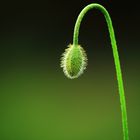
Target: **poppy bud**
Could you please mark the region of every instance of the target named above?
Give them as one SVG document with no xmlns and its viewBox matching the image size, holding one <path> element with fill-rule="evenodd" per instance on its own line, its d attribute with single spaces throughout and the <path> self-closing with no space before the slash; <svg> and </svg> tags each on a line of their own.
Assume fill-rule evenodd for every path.
<svg viewBox="0 0 140 140">
<path fill-rule="evenodd" d="M 68 47 L 62 55 L 61 62 L 61 66 L 63 69 L 64 73 L 67 77 L 71 79 L 78 78 L 83 72 L 86 68 L 87 64 L 87 56 L 83 48 L 79 45 L 75 46 L 70 44 L 69 46 L 68 44 Z"/>
</svg>

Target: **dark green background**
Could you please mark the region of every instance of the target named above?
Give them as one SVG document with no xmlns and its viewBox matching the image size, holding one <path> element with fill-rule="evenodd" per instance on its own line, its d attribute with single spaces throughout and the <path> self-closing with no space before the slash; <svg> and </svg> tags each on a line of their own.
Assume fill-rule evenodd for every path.
<svg viewBox="0 0 140 140">
<path fill-rule="evenodd" d="M 122 140 L 121 114 L 120 110 L 119 97 L 110 42 L 105 21 L 101 13 L 96 10 L 89 12 L 85 18 L 81 26 L 79 41 L 86 51 L 89 59 L 88 66 L 84 74 L 76 80 L 70 80 L 65 77 L 60 66 L 60 57 L 67 45 L 72 42 L 73 29 L 76 18 L 83 7 L 92 2 L 79 0 L 73 1 L 50 1 L 46 0 L 45 4 L 41 2 L 36 3 L 34 2 L 6 3 L 1 5 L 0 14 L 0 78 L 1 112 L 0 139 L 3 140 L 94 140 Z M 105 6 L 108 10 L 112 18 L 117 40 L 118 48 L 120 56 L 124 82 L 127 105 L 130 140 L 139 140 L 140 138 L 140 88 L 140 62 L 139 64 L 140 57 L 139 53 L 140 49 L 139 36 L 140 24 L 138 4 L 133 5 L 128 2 L 124 4 L 118 1 L 96 1 Z"/>
</svg>

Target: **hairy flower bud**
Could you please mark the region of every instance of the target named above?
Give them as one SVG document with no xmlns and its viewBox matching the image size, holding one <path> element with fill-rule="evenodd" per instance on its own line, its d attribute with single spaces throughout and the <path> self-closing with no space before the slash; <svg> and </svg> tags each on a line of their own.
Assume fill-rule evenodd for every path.
<svg viewBox="0 0 140 140">
<path fill-rule="evenodd" d="M 79 77 L 83 72 L 86 68 L 87 64 L 87 56 L 83 48 L 79 45 L 75 46 L 70 44 L 69 46 L 68 44 L 68 47 L 62 55 L 61 62 L 61 66 L 63 69 L 64 73 L 68 78 L 73 79 Z"/>
</svg>

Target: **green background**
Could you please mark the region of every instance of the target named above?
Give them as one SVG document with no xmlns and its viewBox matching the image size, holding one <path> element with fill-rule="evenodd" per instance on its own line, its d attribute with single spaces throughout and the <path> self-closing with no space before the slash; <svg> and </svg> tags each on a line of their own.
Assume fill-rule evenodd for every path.
<svg viewBox="0 0 140 140">
<path fill-rule="evenodd" d="M 74 80 L 70 80 L 65 77 L 60 66 L 60 57 L 69 43 L 72 43 L 72 36 L 74 23 L 78 14 L 83 7 L 89 3 L 77 1 L 73 7 L 74 2 L 69 2 L 61 1 L 61 6 L 57 7 L 60 2 L 56 2 L 53 6 L 53 10 L 51 13 L 53 2 L 47 1 L 44 7 L 36 2 L 36 7 L 25 4 L 21 8 L 18 4 L 12 5 L 16 7 L 4 7 L 5 11 L 1 10 L 1 20 L 0 43 L 0 78 L 1 112 L 0 139 L 3 140 L 94 140 L 122 140 L 121 112 L 120 110 L 119 97 L 111 47 L 105 22 L 103 16 L 98 12 L 90 12 L 85 18 L 81 27 L 80 38 L 80 43 L 86 51 L 89 59 L 87 68 L 82 76 Z M 139 53 L 140 49 L 140 45 L 138 37 L 139 23 L 136 9 L 130 14 L 128 14 L 131 5 L 128 4 L 127 8 L 123 9 L 118 3 L 112 2 L 101 2 L 109 11 L 113 20 L 121 62 L 127 106 L 130 140 L 136 140 L 140 139 L 140 108 L 140 74 L 139 76 L 140 67 L 139 63 L 140 57 Z M 65 7 L 67 3 L 70 7 Z M 119 6 L 120 12 L 117 12 Z M 129 20 L 133 17 L 133 21 Z M 132 13 L 135 13 L 134 17 Z"/>
</svg>

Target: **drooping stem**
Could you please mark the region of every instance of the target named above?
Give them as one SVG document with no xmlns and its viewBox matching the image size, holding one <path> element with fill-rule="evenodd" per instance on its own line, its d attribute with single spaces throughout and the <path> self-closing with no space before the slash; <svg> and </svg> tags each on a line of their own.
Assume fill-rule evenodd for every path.
<svg viewBox="0 0 140 140">
<path fill-rule="evenodd" d="M 102 13 L 104 16 L 106 20 L 107 26 L 109 31 L 111 43 L 112 47 L 113 55 L 115 66 L 117 79 L 118 85 L 119 94 L 120 98 L 120 103 L 122 116 L 122 120 L 123 136 L 123 140 L 129 140 L 128 131 L 127 114 L 126 108 L 126 104 L 124 90 L 122 75 L 120 63 L 119 56 L 118 52 L 117 47 L 114 31 L 111 18 L 107 10 L 101 5 L 94 3 L 92 4 L 90 4 L 83 9 L 79 15 L 76 22 L 74 30 L 73 39 L 73 45 L 76 47 L 78 44 L 78 40 L 80 25 L 83 18 L 88 11 L 92 9 L 97 9 L 102 12 Z"/>
</svg>

